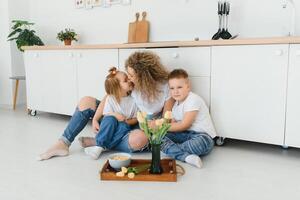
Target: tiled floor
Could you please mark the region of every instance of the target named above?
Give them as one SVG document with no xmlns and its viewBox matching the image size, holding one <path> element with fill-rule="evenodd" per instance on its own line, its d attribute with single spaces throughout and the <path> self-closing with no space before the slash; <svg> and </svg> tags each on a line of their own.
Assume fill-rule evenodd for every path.
<svg viewBox="0 0 300 200">
<path fill-rule="evenodd" d="M 69 120 L 69 117 L 44 113 L 40 113 L 35 117 L 28 116 L 23 108 L 19 108 L 15 111 L 0 108 L 0 200 L 42 200 L 69 199 L 73 200 L 90 199 L 117 199 L 122 200 L 126 199 L 135 200 L 148 199 L 163 200 L 170 199 L 174 200 L 181 199 L 221 200 L 228 199 L 233 200 L 274 199 L 300 199 L 300 149 L 291 148 L 286 151 L 277 146 L 230 140 L 222 147 L 216 147 L 211 154 L 203 159 L 204 167 L 200 170 L 189 166 L 183 163 L 179 163 L 186 169 L 186 173 L 183 177 L 179 177 L 177 183 L 139 182 L 108 182 L 99 180 L 98 172 L 109 154 L 105 153 L 97 162 L 85 156 L 77 141 L 71 147 L 70 157 L 57 158 L 42 162 L 35 161 L 36 156 L 42 152 L 58 138 Z M 149 153 L 132 155 L 135 157 L 144 158 L 151 158 Z M 81 133 L 85 135 L 92 135 L 90 125 Z"/>
</svg>

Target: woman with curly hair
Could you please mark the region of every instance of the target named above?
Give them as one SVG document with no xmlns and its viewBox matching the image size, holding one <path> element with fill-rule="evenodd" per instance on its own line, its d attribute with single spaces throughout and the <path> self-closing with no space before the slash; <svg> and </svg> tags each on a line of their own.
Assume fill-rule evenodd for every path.
<svg viewBox="0 0 300 200">
<path fill-rule="evenodd" d="M 125 66 L 128 75 L 128 79 L 134 84 L 134 88 L 131 94 L 139 110 L 144 111 L 149 114 L 149 118 L 157 118 L 161 113 L 171 109 L 175 101 L 169 96 L 168 81 L 168 72 L 163 65 L 162 65 L 158 56 L 152 52 L 148 51 L 134 52 L 126 61 Z M 80 101 L 78 106 L 62 136 L 57 142 L 44 153 L 39 156 L 39 160 L 45 160 L 55 156 L 67 156 L 69 153 L 69 147 L 75 138 L 86 125 L 91 117 L 94 132 L 98 133 L 100 129 L 100 120 L 103 114 L 103 109 L 106 98 L 106 96 L 101 102 L 93 97 L 83 97 Z M 119 144 L 114 149 L 126 152 L 143 151 L 147 146 L 148 140 L 143 131 L 135 127 L 124 136 Z M 82 147 L 86 148 L 85 150 L 96 145 L 95 138 L 89 137 L 80 137 L 79 140 Z M 114 127 L 115 123 L 111 123 L 112 128 L 118 129 L 118 127 Z M 120 121 L 122 118 L 116 120 Z"/>
</svg>

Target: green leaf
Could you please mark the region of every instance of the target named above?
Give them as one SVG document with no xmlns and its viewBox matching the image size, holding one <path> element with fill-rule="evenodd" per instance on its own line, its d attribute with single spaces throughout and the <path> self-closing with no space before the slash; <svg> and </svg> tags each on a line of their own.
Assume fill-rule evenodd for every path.
<svg viewBox="0 0 300 200">
<path fill-rule="evenodd" d="M 35 24 L 33 23 L 22 20 L 13 20 L 12 23 L 13 23 L 12 30 L 13 30 L 8 36 L 8 41 L 10 41 L 15 40 L 16 42 L 17 48 L 21 51 L 23 51 L 22 46 L 26 46 L 39 45 L 39 46 L 44 45 L 44 44 L 40 38 L 36 35 L 35 34 L 35 30 L 30 30 L 29 27 Z"/>
</svg>

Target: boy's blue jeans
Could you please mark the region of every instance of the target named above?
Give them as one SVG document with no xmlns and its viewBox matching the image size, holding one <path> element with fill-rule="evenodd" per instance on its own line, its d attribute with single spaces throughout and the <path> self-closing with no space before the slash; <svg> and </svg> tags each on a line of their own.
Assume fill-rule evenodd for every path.
<svg viewBox="0 0 300 200">
<path fill-rule="evenodd" d="M 105 148 L 117 150 L 125 152 L 131 152 L 135 151 L 129 145 L 129 133 L 131 129 L 128 125 L 123 122 L 118 122 L 115 117 L 107 116 L 102 119 L 101 123 L 101 127 L 99 132 L 96 137 L 96 143 Z M 70 146 L 72 142 L 73 142 L 75 138 L 82 130 L 87 124 L 90 119 L 94 117 L 95 111 L 91 109 L 87 109 L 80 112 L 77 107 L 69 122 L 63 134 L 60 139 L 64 141 L 64 143 Z M 96 103 L 99 104 L 99 102 Z"/>
<path fill-rule="evenodd" d="M 201 156 L 208 154 L 213 148 L 214 144 L 213 140 L 207 133 L 191 131 L 185 131 L 183 132 L 171 132 L 167 133 L 163 140 L 162 146 L 161 147 L 161 151 L 173 158 L 184 162 L 186 157 L 189 155 L 194 154 Z"/>
</svg>

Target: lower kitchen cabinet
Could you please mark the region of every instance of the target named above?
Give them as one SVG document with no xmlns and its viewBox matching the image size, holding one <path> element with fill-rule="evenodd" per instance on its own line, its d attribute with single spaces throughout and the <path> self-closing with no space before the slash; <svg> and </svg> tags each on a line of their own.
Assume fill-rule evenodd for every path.
<svg viewBox="0 0 300 200">
<path fill-rule="evenodd" d="M 212 47 L 211 103 L 211 114 L 218 134 L 223 137 L 274 144 L 283 145 L 284 139 L 285 117 L 286 93 L 288 58 L 288 45 L 246 45 L 242 46 L 232 46 Z"/>
<path fill-rule="evenodd" d="M 289 146 L 296 147 L 300 147 L 300 88 L 299 90 L 300 82 L 300 45 L 291 45 L 290 48 L 290 57 L 288 77 L 287 107 L 286 118 L 285 146 Z"/>
<path fill-rule="evenodd" d="M 77 103 L 77 83 L 75 62 L 72 51 L 52 51 L 26 51 L 24 57 L 26 73 L 27 97 L 27 105 L 29 109 L 61 114 L 70 115 L 72 114 Z"/>
</svg>

